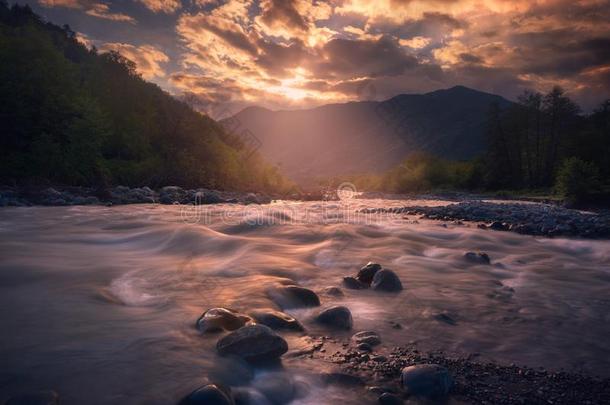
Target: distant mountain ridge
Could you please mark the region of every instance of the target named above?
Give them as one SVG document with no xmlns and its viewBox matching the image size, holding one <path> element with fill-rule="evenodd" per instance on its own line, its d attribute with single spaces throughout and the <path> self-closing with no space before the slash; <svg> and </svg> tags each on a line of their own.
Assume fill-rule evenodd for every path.
<svg viewBox="0 0 610 405">
<path fill-rule="evenodd" d="M 260 107 L 247 107 L 225 122 L 239 123 L 240 128 L 249 130 L 259 141 L 261 154 L 269 161 L 279 165 L 284 173 L 296 181 L 302 183 L 313 178 L 350 174 L 382 172 L 397 164 L 411 152 L 422 151 L 450 159 L 470 159 L 485 151 L 485 126 L 490 105 L 495 102 L 503 109 L 512 103 L 500 96 L 475 90 L 462 86 L 456 86 L 448 89 L 439 90 L 424 94 L 402 94 L 381 102 L 373 101 L 351 102 L 343 104 L 330 104 L 310 109 L 273 111 Z"/>
</svg>

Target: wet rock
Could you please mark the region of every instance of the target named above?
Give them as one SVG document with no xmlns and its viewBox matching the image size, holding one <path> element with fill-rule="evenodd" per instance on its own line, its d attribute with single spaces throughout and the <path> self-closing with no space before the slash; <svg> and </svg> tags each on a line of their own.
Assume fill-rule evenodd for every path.
<svg viewBox="0 0 610 405">
<path fill-rule="evenodd" d="M 340 297 L 344 296 L 344 294 L 342 290 L 338 287 L 325 287 L 322 292 L 327 295 L 336 297 Z"/>
<path fill-rule="evenodd" d="M 288 346 L 285 340 L 280 336 L 274 333 L 272 329 L 264 325 L 247 325 L 225 336 L 218 341 L 216 346 L 218 351 L 221 355 L 235 355 L 242 358 L 247 361 L 254 362 L 270 361 L 278 358 L 288 351 Z"/>
<path fill-rule="evenodd" d="M 351 289 L 365 289 L 369 287 L 353 277 L 349 276 L 343 278 L 343 284 L 346 288 Z"/>
<path fill-rule="evenodd" d="M 356 277 L 357 280 L 366 285 L 370 285 L 375 275 L 378 271 L 382 269 L 381 264 L 375 263 L 370 262 L 360 269 Z"/>
<path fill-rule="evenodd" d="M 429 398 L 437 398 L 447 395 L 452 385 L 452 380 L 446 368 L 436 364 L 421 364 L 404 368 L 401 373 L 401 382 L 406 391 L 411 395 Z"/>
<path fill-rule="evenodd" d="M 201 387 L 192 392 L 181 400 L 177 405 L 236 405 L 232 397 L 230 388 L 214 384 L 210 384 Z"/>
<path fill-rule="evenodd" d="M 487 227 L 490 229 L 500 231 L 508 231 L 509 229 L 509 225 L 505 223 L 498 221 L 494 221 Z"/>
<path fill-rule="evenodd" d="M 435 315 L 434 314 L 434 319 L 438 320 L 437 321 L 445 323 L 451 325 L 456 325 L 457 323 L 454 318 L 453 316 L 448 313 L 444 312 L 443 312 Z"/>
<path fill-rule="evenodd" d="M 12 397 L 8 399 L 5 403 L 5 405 L 59 405 L 59 396 L 56 392 L 52 391 L 42 391 L 36 392 L 23 394 Z"/>
<path fill-rule="evenodd" d="M 315 320 L 316 322 L 332 328 L 340 329 L 344 329 L 348 330 L 352 328 L 353 321 L 352 316 L 350 311 L 347 307 L 343 306 L 333 306 L 323 310 L 316 316 Z"/>
<path fill-rule="evenodd" d="M 186 191 L 179 187 L 175 186 L 166 186 L 161 189 L 159 193 L 159 202 L 162 204 L 171 204 L 185 202 L 185 198 L 187 195 Z"/>
<path fill-rule="evenodd" d="M 317 295 L 311 290 L 303 287 L 291 285 L 292 286 L 282 286 L 274 288 L 268 292 L 269 297 L 282 309 L 287 309 L 305 307 L 314 307 L 320 305 L 320 301 Z"/>
<path fill-rule="evenodd" d="M 270 309 L 266 309 L 264 310 L 258 310 L 251 313 L 250 315 L 257 323 L 265 325 L 275 330 L 286 330 L 303 331 L 304 329 L 298 320 L 291 316 L 283 312 L 277 311 Z"/>
<path fill-rule="evenodd" d="M 196 323 L 196 326 L 198 330 L 204 333 L 209 332 L 217 332 L 222 330 L 233 331 L 253 321 L 249 316 L 248 316 L 226 308 L 212 308 L 203 313 L 198 319 Z"/>
<path fill-rule="evenodd" d="M 464 258 L 468 261 L 472 263 L 481 264 L 490 264 L 490 258 L 486 253 L 478 252 L 468 252 L 464 254 Z"/>
<path fill-rule="evenodd" d="M 371 345 L 367 343 L 361 343 L 357 345 L 357 349 L 360 351 L 371 353 L 373 349 Z"/>
<path fill-rule="evenodd" d="M 275 405 L 280 405 L 288 403 L 294 399 L 296 394 L 295 384 L 293 378 L 288 374 L 281 372 L 272 372 L 270 373 L 261 374 L 253 383 L 254 387 L 264 395 L 269 401 Z"/>
<path fill-rule="evenodd" d="M 377 291 L 381 291 L 394 292 L 401 291 L 403 287 L 401 282 L 397 275 L 392 271 L 387 269 L 382 269 L 377 272 L 373 278 L 371 285 L 372 289 Z"/>
<path fill-rule="evenodd" d="M 379 336 L 376 332 L 372 331 L 362 331 L 353 335 L 351 339 L 357 344 L 365 343 L 371 346 L 375 346 L 380 344 L 381 340 Z"/>
<path fill-rule="evenodd" d="M 378 399 L 379 404 L 384 405 L 399 405 L 403 403 L 403 400 L 398 396 L 394 394 L 389 393 L 385 393 L 381 394 Z"/>
<path fill-rule="evenodd" d="M 262 393 L 257 390 L 253 388 L 247 387 L 241 387 L 232 390 L 234 399 L 236 405 L 270 405 L 272 404 Z"/>
</svg>

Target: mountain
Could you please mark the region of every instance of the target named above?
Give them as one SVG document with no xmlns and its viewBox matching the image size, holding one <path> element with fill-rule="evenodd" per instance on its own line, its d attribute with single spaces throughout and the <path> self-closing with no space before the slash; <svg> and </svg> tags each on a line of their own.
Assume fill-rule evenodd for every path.
<svg viewBox="0 0 610 405">
<path fill-rule="evenodd" d="M 382 172 L 397 164 L 412 152 L 421 151 L 452 159 L 470 159 L 485 151 L 485 127 L 490 104 L 496 103 L 503 108 L 510 106 L 510 102 L 502 97 L 460 86 L 448 89 L 422 94 L 404 94 L 379 102 L 369 101 L 326 105 L 311 109 L 284 111 L 273 111 L 259 107 L 248 107 L 222 123 L 249 130 L 260 146 L 260 151 L 265 158 L 281 167 L 283 173 L 302 184 L 313 178 L 350 174 Z"/>
<path fill-rule="evenodd" d="M 153 84 L 145 81 L 137 72 L 135 64 L 116 52 L 100 53 L 79 43 L 75 33 L 67 26 L 60 27 L 45 21 L 26 6 L 14 5 L 10 8 L 5 1 L 0 1 L 0 184 L 44 184 L 83 185 L 104 187 L 113 184 L 158 187 L 172 185 L 240 190 L 277 191 L 290 186 L 275 168 L 262 161 L 259 155 L 246 148 L 243 141 L 226 133 L 218 123 L 194 110 Z"/>
</svg>

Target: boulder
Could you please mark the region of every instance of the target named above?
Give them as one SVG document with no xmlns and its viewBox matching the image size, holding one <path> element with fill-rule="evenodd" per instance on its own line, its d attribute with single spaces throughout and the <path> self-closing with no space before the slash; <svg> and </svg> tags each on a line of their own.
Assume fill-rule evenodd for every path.
<svg viewBox="0 0 610 405">
<path fill-rule="evenodd" d="M 316 322 L 332 328 L 340 329 L 344 329 L 348 330 L 352 328 L 353 323 L 352 316 L 350 311 L 347 307 L 343 306 L 333 306 L 323 310 L 316 316 L 315 320 Z"/>
<path fill-rule="evenodd" d="M 283 312 L 277 311 L 270 309 L 266 309 L 264 310 L 258 310 L 251 313 L 250 315 L 257 323 L 265 325 L 275 330 L 286 330 L 303 331 L 304 329 L 298 320 L 291 316 Z"/>
<path fill-rule="evenodd" d="M 316 293 L 309 289 L 293 285 L 283 286 L 272 288 L 268 293 L 269 297 L 282 309 L 287 309 L 305 307 L 314 307 L 320 305 L 320 301 Z"/>
<path fill-rule="evenodd" d="M 486 253 L 476 252 L 468 252 L 464 254 L 465 261 L 466 260 L 472 263 L 481 264 L 490 264 L 490 258 Z"/>
<path fill-rule="evenodd" d="M 397 275 L 392 271 L 387 269 L 382 269 L 375 273 L 371 285 L 372 289 L 377 291 L 381 291 L 394 292 L 401 291 L 403 287 L 401 282 Z"/>
<path fill-rule="evenodd" d="M 287 352 L 288 348 L 287 342 L 270 328 L 264 325 L 247 325 L 225 336 L 218 341 L 216 346 L 218 351 L 221 355 L 234 355 L 240 357 L 249 362 L 259 362 L 275 360 Z"/>
<path fill-rule="evenodd" d="M 201 387 L 190 393 L 179 402 L 178 405 L 236 405 L 232 397 L 230 388 L 215 384 L 210 384 Z"/>
<path fill-rule="evenodd" d="M 351 289 L 365 289 L 369 287 L 367 285 L 362 283 L 354 277 L 349 276 L 343 278 L 343 284 L 346 288 Z"/>
<path fill-rule="evenodd" d="M 452 379 L 446 368 L 436 364 L 421 364 L 403 368 L 401 375 L 401 382 L 406 391 L 411 395 L 429 398 L 438 398 L 447 395 L 452 385 Z"/>
<path fill-rule="evenodd" d="M 375 263 L 370 262 L 360 269 L 356 277 L 357 280 L 367 285 L 370 285 L 372 281 L 374 276 L 378 271 L 382 269 L 381 264 Z"/>
<path fill-rule="evenodd" d="M 362 344 L 360 343 L 365 343 L 371 346 L 375 346 L 380 344 L 381 340 L 379 336 L 376 332 L 372 331 L 362 331 L 353 335 L 351 339 L 357 345 Z"/>
<path fill-rule="evenodd" d="M 197 320 L 196 325 L 197 329 L 202 332 L 217 332 L 223 330 L 232 331 L 252 322 L 252 319 L 248 316 L 226 308 L 212 308 L 203 313 Z"/>
<path fill-rule="evenodd" d="M 5 403 L 5 405 L 59 405 L 59 397 L 57 393 L 53 391 L 38 391 L 40 392 L 27 393 L 11 397 Z"/>
</svg>

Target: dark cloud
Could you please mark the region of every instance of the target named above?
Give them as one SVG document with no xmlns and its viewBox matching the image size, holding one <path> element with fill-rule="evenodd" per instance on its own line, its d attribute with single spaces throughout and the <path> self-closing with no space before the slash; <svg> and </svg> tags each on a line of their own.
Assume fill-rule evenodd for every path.
<svg viewBox="0 0 610 405">
<path fill-rule="evenodd" d="M 304 31 L 308 30 L 308 26 L 306 22 L 296 9 L 294 0 L 267 0 L 262 2 L 261 6 L 262 12 L 260 18 L 268 27 L 273 28 L 281 25 Z"/>
</svg>

